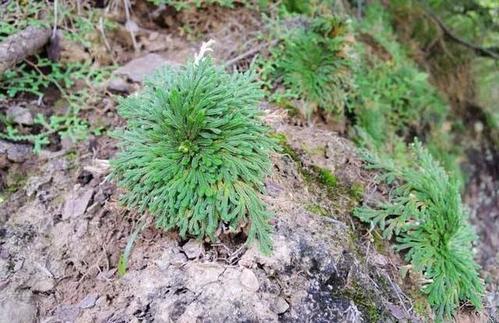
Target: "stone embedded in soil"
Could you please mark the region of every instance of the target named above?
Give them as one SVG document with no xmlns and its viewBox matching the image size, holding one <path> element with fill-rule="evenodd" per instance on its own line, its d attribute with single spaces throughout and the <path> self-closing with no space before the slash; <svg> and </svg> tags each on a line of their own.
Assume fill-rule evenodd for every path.
<svg viewBox="0 0 499 323">
<path fill-rule="evenodd" d="M 64 322 L 74 322 L 77 318 L 80 313 L 80 308 L 76 305 L 63 304 L 58 306 L 55 310 L 54 315 L 57 320 Z"/>
<path fill-rule="evenodd" d="M 47 292 L 51 291 L 55 286 L 55 282 L 54 279 L 47 277 L 48 278 L 37 279 L 35 283 L 33 285 L 31 289 L 36 292 L 44 293 Z"/>
<path fill-rule="evenodd" d="M 15 123 L 23 125 L 27 125 L 29 126 L 33 125 L 33 118 L 29 110 L 25 108 L 19 106 L 13 105 L 15 106 L 10 106 L 7 111 L 7 117 L 11 118 Z"/>
<path fill-rule="evenodd" d="M 131 80 L 131 81 L 139 83 L 143 81 L 144 79 L 163 66 L 168 64 L 173 65 L 177 64 L 168 61 L 158 54 L 151 53 L 142 57 L 136 58 L 129 62 L 125 65 L 117 69 L 113 74 L 118 75 L 124 76 Z"/>
<path fill-rule="evenodd" d="M 128 93 L 129 91 L 129 85 L 125 80 L 121 78 L 116 77 L 109 80 L 107 87 L 108 90 L 123 93 Z"/>
<path fill-rule="evenodd" d="M 182 248 L 188 259 L 193 259 L 198 258 L 200 257 L 202 253 L 204 248 L 203 247 L 202 242 L 194 239 L 190 239 Z"/>
<path fill-rule="evenodd" d="M 284 298 L 280 297 L 278 297 L 274 305 L 274 309 L 277 314 L 282 314 L 286 312 L 289 308 L 289 304 L 288 303 Z"/>
<path fill-rule="evenodd" d="M 70 193 L 66 196 L 66 200 L 64 205 L 63 214 L 62 212 L 63 219 L 67 219 L 73 217 L 78 217 L 83 215 L 93 194 L 93 189 L 88 189 L 76 188 Z"/>
<path fill-rule="evenodd" d="M 30 145 L 16 144 L 12 144 L 8 146 L 7 151 L 7 158 L 12 162 L 21 163 L 29 159 L 32 153 L 32 149 Z"/>
<path fill-rule="evenodd" d="M 266 256 L 261 253 L 256 245 L 252 245 L 242 256 L 238 263 L 241 266 L 249 268 L 254 268 L 261 264 L 265 271 L 274 271 L 276 270 L 285 271 L 285 265 L 291 263 L 292 245 L 291 247 L 288 239 L 284 236 L 275 234 L 273 237 L 273 250 L 271 256 Z"/>
<path fill-rule="evenodd" d="M 252 270 L 244 268 L 242 272 L 240 278 L 239 278 L 242 285 L 250 291 L 256 292 L 259 288 L 260 287 L 258 279 L 255 275 Z"/>
<path fill-rule="evenodd" d="M 83 309 L 85 309 L 92 308 L 96 303 L 98 295 L 96 294 L 88 294 L 84 299 L 79 302 L 79 307 Z"/>
<path fill-rule="evenodd" d="M 41 176 L 33 176 L 28 179 L 26 186 L 25 184 L 25 191 L 27 196 L 30 197 L 37 193 L 40 188 L 41 187 L 45 184 L 49 183 L 51 179 L 50 177 L 48 178 Z"/>
<path fill-rule="evenodd" d="M 35 306 L 29 303 L 24 302 L 13 299 L 7 298 L 0 303 L 0 323 L 25 323 L 36 322 L 36 310 Z"/>
<path fill-rule="evenodd" d="M 187 260 L 186 256 L 180 253 L 178 253 L 174 255 L 171 260 L 171 264 L 176 265 L 178 265 L 183 264 L 187 262 Z"/>
<path fill-rule="evenodd" d="M 99 176 L 108 174 L 110 170 L 110 165 L 109 160 L 97 159 L 92 159 L 91 164 L 87 165 L 86 164 L 83 168 L 84 170 L 90 172 L 96 176 Z"/>
<path fill-rule="evenodd" d="M 172 243 L 165 247 L 160 257 L 154 261 L 160 270 L 167 270 L 171 266 L 175 266 L 185 264 L 188 260 L 186 255 L 180 251 L 176 244 Z"/>
<path fill-rule="evenodd" d="M 0 154 L 0 169 L 2 169 L 7 168 L 7 167 L 9 164 L 7 157 L 5 154 Z"/>
</svg>

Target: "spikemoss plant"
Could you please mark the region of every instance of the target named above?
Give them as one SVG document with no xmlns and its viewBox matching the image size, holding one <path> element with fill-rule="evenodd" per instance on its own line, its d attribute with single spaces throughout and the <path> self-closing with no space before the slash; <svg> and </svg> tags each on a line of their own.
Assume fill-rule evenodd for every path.
<svg viewBox="0 0 499 323">
<path fill-rule="evenodd" d="M 358 41 L 355 46 L 360 64 L 351 65 L 356 91 L 349 101 L 349 109 L 352 113 L 354 125 L 352 133 L 359 144 L 381 155 L 396 155 L 397 163 L 403 162 L 407 143 L 416 137 L 421 139 L 435 158 L 441 162 L 444 168 L 462 181 L 464 178 L 460 168 L 458 156 L 463 154 L 462 147 L 455 144 L 454 130 L 450 126 L 455 126 L 449 113 L 451 108 L 430 81 L 429 75 L 421 70 L 409 56 L 406 49 L 398 41 L 392 26 L 392 20 L 389 13 L 384 6 L 375 2 L 365 8 L 365 17 L 353 24 Z"/>
<path fill-rule="evenodd" d="M 435 311 L 438 320 L 449 317 L 454 314 L 460 303 L 468 301 L 477 308 L 482 308 L 481 300 L 484 290 L 483 283 L 478 274 L 478 265 L 473 261 L 472 244 L 475 236 L 468 222 L 468 216 L 461 202 L 458 183 L 447 175 L 443 168 L 434 160 L 429 152 L 418 141 L 410 149 L 411 166 L 398 167 L 395 162 L 379 159 L 371 154 L 366 156 L 370 168 L 382 169 L 385 179 L 389 182 L 397 180 L 403 184 L 391 192 L 389 201 L 374 208 L 366 206 L 356 209 L 354 214 L 362 220 L 380 228 L 383 232 L 383 237 L 389 239 L 395 235 L 397 242 L 397 250 L 406 252 L 406 258 L 412 265 L 415 270 L 423 273 L 426 281 L 422 289 Z"/>
<path fill-rule="evenodd" d="M 269 220 L 271 216 L 258 195 L 263 191 L 263 180 L 271 168 L 270 154 L 276 145 L 268 135 L 268 128 L 261 122 L 258 104 L 263 94 L 252 72 L 229 74 L 213 64 L 210 58 L 203 58 L 178 69 L 166 68 L 148 81 L 141 92 L 120 101 L 119 113 L 127 122 L 127 126 L 118 133 L 120 151 L 112 164 L 114 178 L 125 191 L 122 201 L 128 206 L 143 211 L 147 210 L 155 216 L 157 227 L 167 229 L 178 229 L 181 236 L 208 237 L 216 241 L 216 231 L 224 223 L 234 230 L 245 223 L 250 222 L 248 241 L 258 240 L 262 251 L 269 252 L 271 247 Z"/>
<path fill-rule="evenodd" d="M 346 49 L 347 47 L 344 37 L 346 33 L 346 23 L 334 17 L 327 18 L 317 18 L 311 22 L 309 26 L 295 30 L 285 36 L 281 45 L 273 50 L 274 70 L 274 79 L 282 79 L 286 92 L 286 96 L 291 99 L 303 101 L 303 112 L 307 117 L 319 109 L 337 115 L 342 115 L 347 99 L 347 94 L 351 89 L 351 77 L 349 68 L 350 60 Z"/>
</svg>

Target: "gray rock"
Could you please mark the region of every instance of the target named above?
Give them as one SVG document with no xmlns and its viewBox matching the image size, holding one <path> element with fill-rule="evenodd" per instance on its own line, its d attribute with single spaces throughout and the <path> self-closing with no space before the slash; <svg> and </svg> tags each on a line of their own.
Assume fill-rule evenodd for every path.
<svg viewBox="0 0 499 323">
<path fill-rule="evenodd" d="M 190 239 L 182 248 L 188 259 L 193 259 L 197 258 L 201 255 L 203 251 L 203 247 L 202 242 L 199 241 L 194 239 Z"/>
<path fill-rule="evenodd" d="M 279 296 L 276 300 L 273 308 L 277 314 L 282 314 L 286 312 L 289 308 L 289 304 L 288 303 L 284 298 L 280 297 Z"/>
<path fill-rule="evenodd" d="M 41 186 L 50 182 L 51 178 L 52 177 L 35 176 L 33 176 L 29 178 L 25 187 L 26 194 L 29 198 L 37 193 Z"/>
<path fill-rule="evenodd" d="M 63 322 L 74 322 L 77 318 L 80 313 L 80 308 L 76 305 L 63 304 L 58 306 L 55 310 L 54 315 L 57 319 Z"/>
<path fill-rule="evenodd" d="M 63 219 L 67 219 L 71 217 L 78 217 L 84 214 L 84 213 L 93 194 L 93 189 L 87 189 L 77 188 L 67 195 L 62 215 Z"/>
<path fill-rule="evenodd" d="M 33 284 L 32 289 L 33 291 L 42 293 L 50 291 L 55 287 L 55 282 L 52 278 L 46 277 L 48 278 L 39 279 Z"/>
<path fill-rule="evenodd" d="M 131 81 L 140 83 L 148 76 L 161 67 L 167 64 L 176 64 L 168 61 L 158 54 L 151 53 L 141 57 L 137 58 L 131 61 L 125 65 L 117 69 L 113 74 L 116 75 L 124 76 L 131 80 Z"/>
<path fill-rule="evenodd" d="M 4 154 L 0 153 L 0 169 L 6 168 L 9 164 L 8 159 L 7 161 L 7 156 Z"/>
<path fill-rule="evenodd" d="M 33 118 L 29 110 L 25 108 L 18 106 L 10 106 L 7 111 L 7 116 L 12 119 L 15 123 L 23 125 L 33 125 Z"/>
<path fill-rule="evenodd" d="M 187 260 L 186 256 L 180 253 L 176 253 L 172 258 L 171 260 L 171 264 L 174 265 L 179 265 L 183 264 L 187 262 Z"/>
<path fill-rule="evenodd" d="M 257 278 L 253 272 L 249 269 L 245 268 L 242 272 L 239 279 L 240 279 L 241 284 L 250 291 L 256 292 L 259 288 L 260 287 L 259 282 Z"/>
<path fill-rule="evenodd" d="M 27 323 L 36 321 L 36 308 L 32 304 L 24 302 L 11 299 L 7 299 L 0 303 L 0 323 Z"/>
<path fill-rule="evenodd" d="M 7 156 L 8 160 L 13 161 L 11 162 L 21 163 L 25 161 L 30 157 L 32 153 L 32 149 L 31 146 L 27 145 L 19 144 L 13 144 L 8 146 L 7 151 Z"/>
<path fill-rule="evenodd" d="M 126 21 L 125 26 L 127 30 L 133 33 L 136 33 L 140 31 L 140 27 L 138 26 L 136 22 L 130 19 Z"/>
<path fill-rule="evenodd" d="M 108 90 L 113 91 L 124 93 L 128 93 L 129 91 L 129 85 L 125 80 L 121 78 L 116 77 L 109 80 L 109 81 L 107 86 Z"/>
<path fill-rule="evenodd" d="M 84 299 L 80 301 L 79 306 L 79 307 L 83 309 L 92 308 L 96 303 L 98 295 L 96 294 L 88 294 Z"/>
<path fill-rule="evenodd" d="M 0 139 L 0 154 L 5 154 L 10 146 L 11 146 L 11 144 L 4 141 L 1 141 Z"/>
<path fill-rule="evenodd" d="M 185 264 L 188 260 L 185 254 L 181 252 L 180 251 L 177 247 L 173 246 L 167 248 L 160 258 L 155 261 L 156 264 L 160 270 L 168 270 L 169 267 L 173 265 L 173 266 L 177 266 Z"/>
</svg>

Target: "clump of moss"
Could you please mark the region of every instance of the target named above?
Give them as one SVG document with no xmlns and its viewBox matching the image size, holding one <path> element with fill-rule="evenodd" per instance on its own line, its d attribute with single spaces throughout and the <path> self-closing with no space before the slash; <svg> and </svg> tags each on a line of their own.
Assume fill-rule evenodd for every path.
<svg viewBox="0 0 499 323">
<path fill-rule="evenodd" d="M 275 138 L 281 149 L 279 150 L 284 154 L 290 156 L 295 162 L 299 162 L 299 157 L 297 152 L 289 145 L 286 135 L 282 133 L 277 133 L 273 134 L 273 138 Z"/>
<path fill-rule="evenodd" d="M 353 300 L 353 301 L 358 307 L 367 317 L 369 322 L 377 322 L 381 319 L 381 314 L 378 308 L 378 306 L 374 300 L 373 296 L 368 293 L 364 288 L 354 281 L 351 287 L 346 289 L 341 293 L 345 296 Z"/>
<path fill-rule="evenodd" d="M 321 216 L 325 216 L 329 215 L 329 213 L 326 209 L 321 206 L 317 204 L 307 204 L 306 206 L 305 204 L 305 209 L 310 212 Z"/>
<path fill-rule="evenodd" d="M 331 189 L 336 188 L 337 184 L 338 181 L 336 176 L 328 169 L 324 168 L 319 168 L 318 175 L 318 179 L 320 183 L 324 185 L 329 189 Z"/>
<path fill-rule="evenodd" d="M 359 182 L 354 182 L 350 187 L 349 191 L 352 198 L 353 198 L 357 201 L 361 201 L 363 197 L 364 193 L 364 186 Z"/>
</svg>

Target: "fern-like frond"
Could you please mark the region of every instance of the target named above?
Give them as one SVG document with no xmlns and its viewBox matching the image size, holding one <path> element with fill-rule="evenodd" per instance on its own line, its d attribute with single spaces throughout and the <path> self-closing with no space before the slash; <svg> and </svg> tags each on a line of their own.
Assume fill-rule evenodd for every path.
<svg viewBox="0 0 499 323">
<path fill-rule="evenodd" d="M 484 290 L 483 283 L 478 274 L 478 265 L 473 261 L 472 243 L 475 238 L 460 198 L 458 183 L 447 175 L 443 168 L 433 159 L 431 155 L 419 142 L 415 142 L 411 148 L 412 164 L 396 168 L 392 162 L 381 162 L 375 158 L 370 159 L 373 168 L 384 169 L 385 177 L 396 178 L 403 184 L 393 190 L 389 200 L 375 208 L 365 206 L 355 210 L 355 215 L 362 220 L 380 228 L 383 232 L 383 236 L 388 239 L 395 235 L 397 242 L 397 251 L 405 250 L 407 260 L 412 264 L 414 269 L 423 273 L 427 281 L 421 290 L 428 295 L 428 300 L 435 310 L 438 319 L 447 318 L 454 314 L 461 301 L 468 301 L 477 308 L 482 308 L 481 300 Z"/>
</svg>

